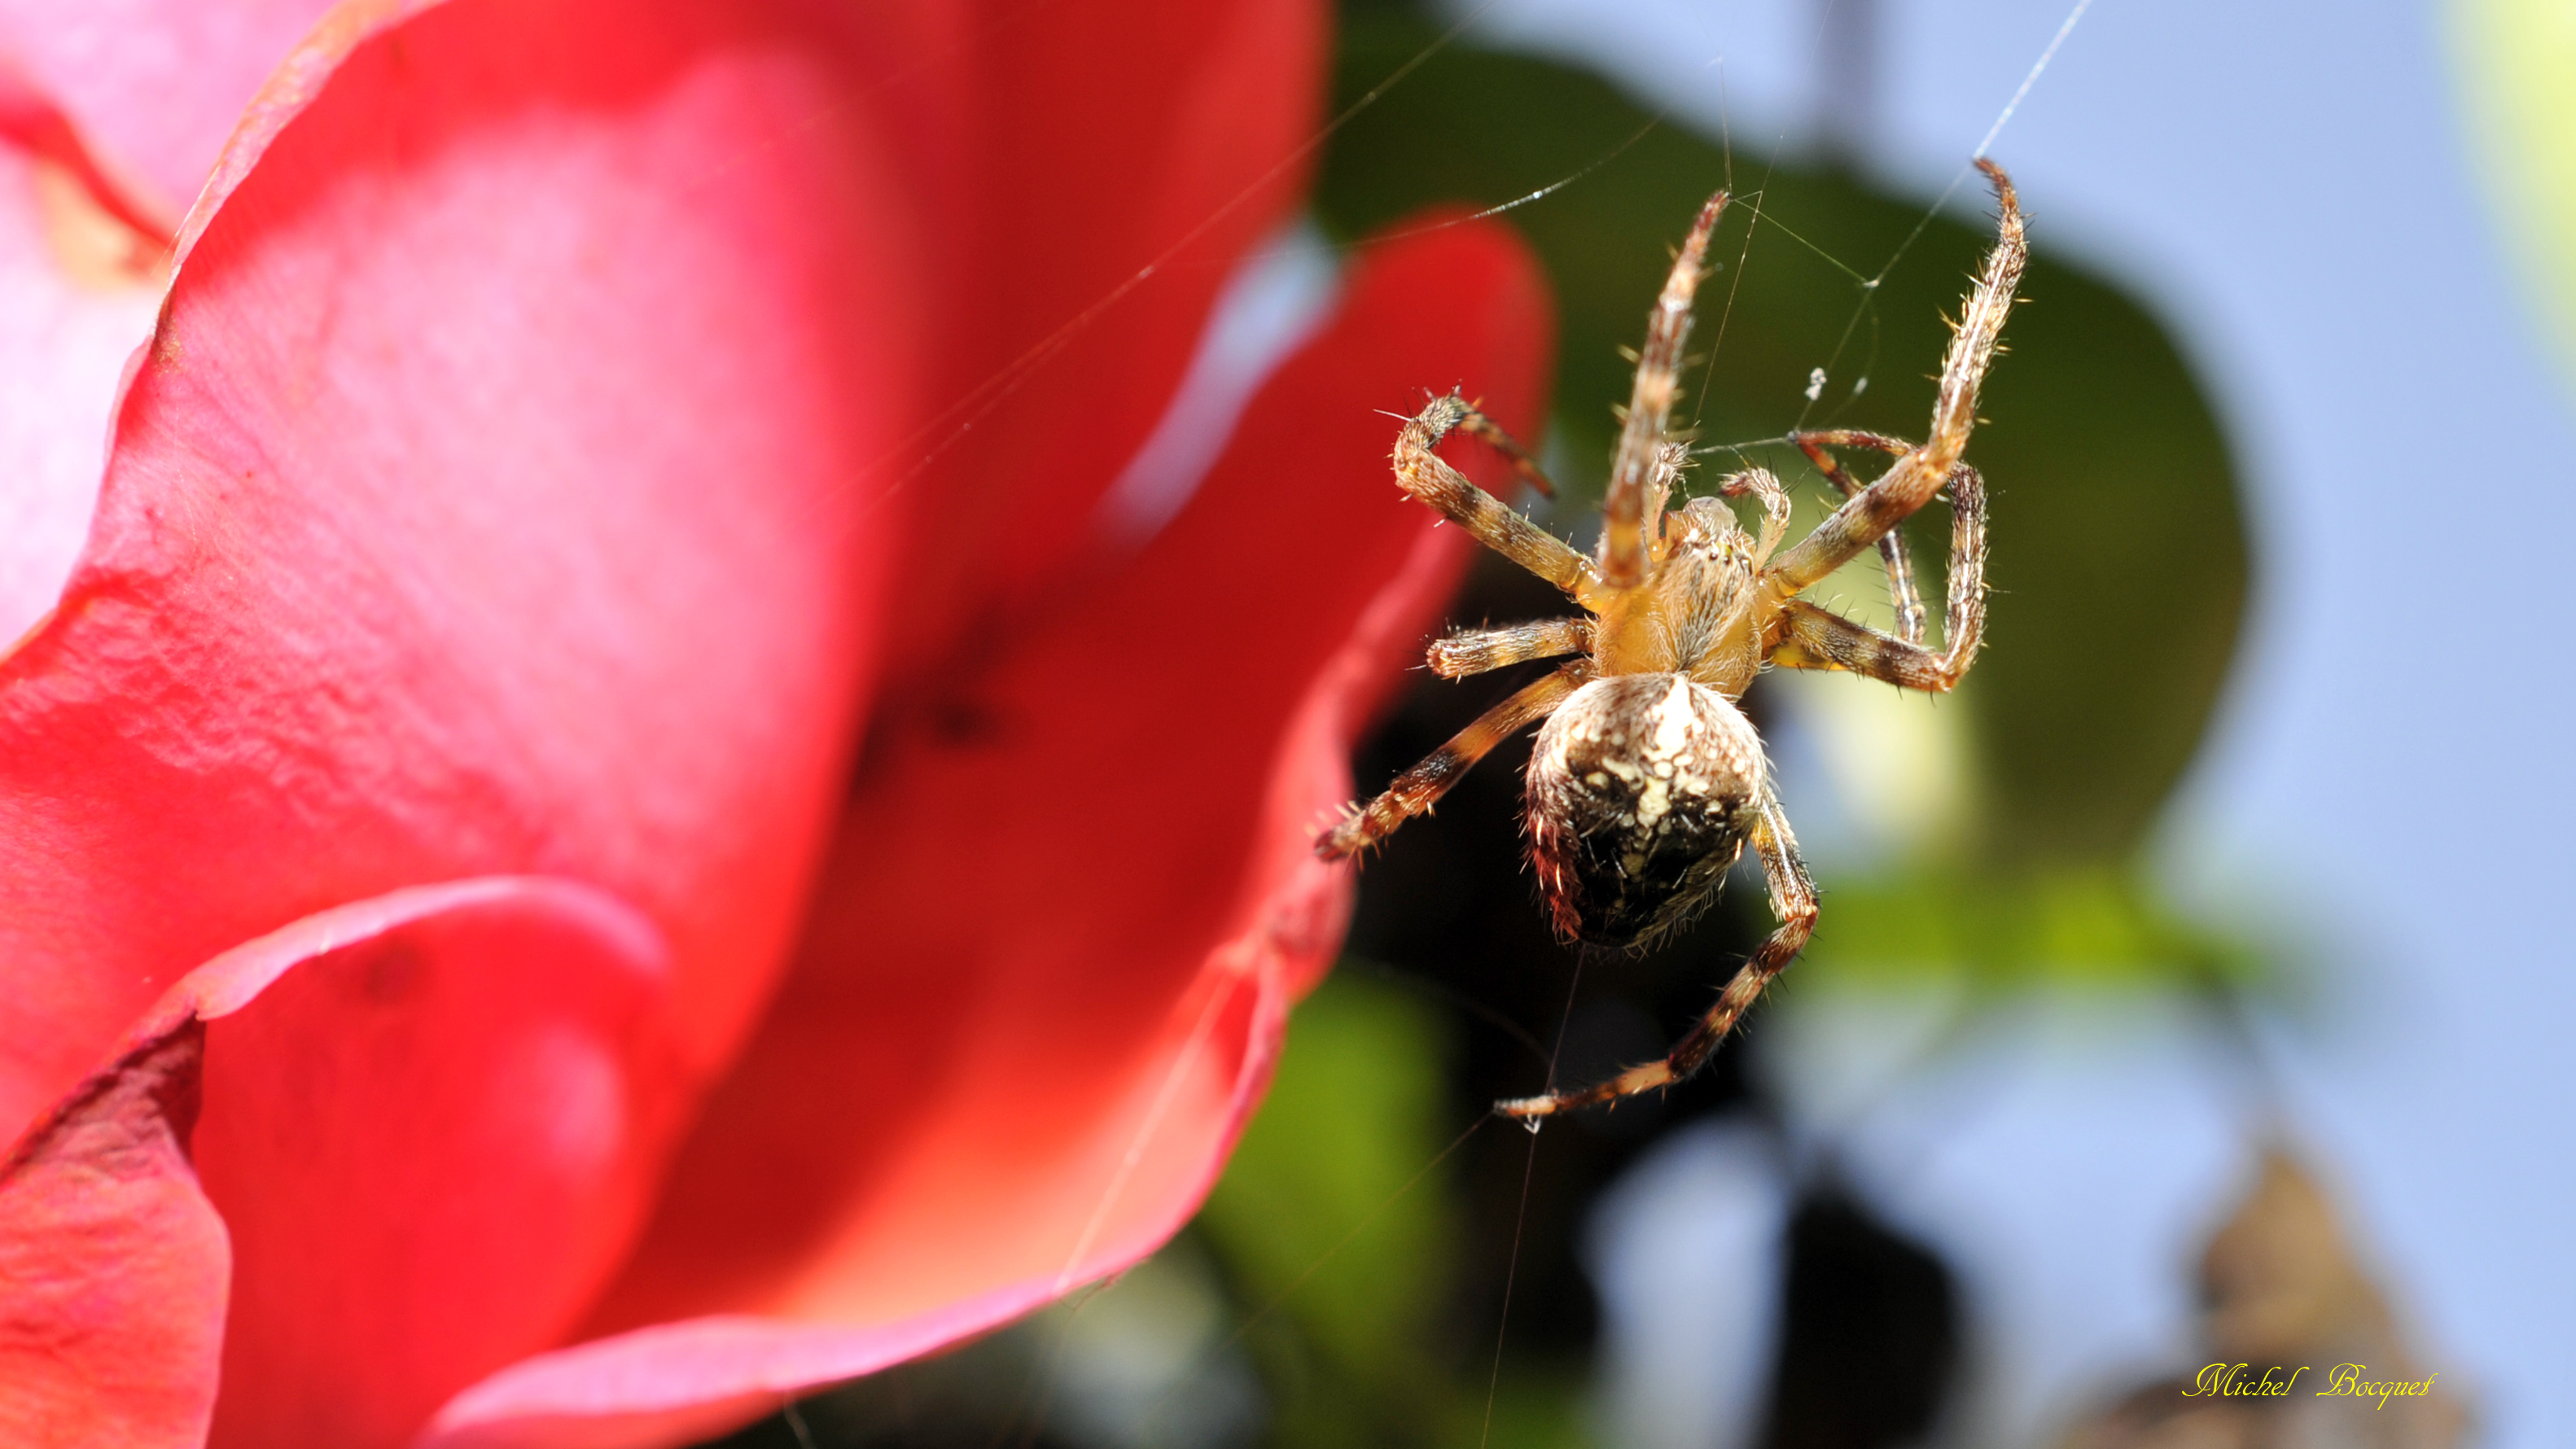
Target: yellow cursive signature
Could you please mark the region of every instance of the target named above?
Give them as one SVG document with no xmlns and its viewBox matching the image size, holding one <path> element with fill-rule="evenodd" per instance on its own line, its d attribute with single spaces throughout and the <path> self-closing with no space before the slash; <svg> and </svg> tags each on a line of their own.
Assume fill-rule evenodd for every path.
<svg viewBox="0 0 2576 1449">
<path fill-rule="evenodd" d="M 2290 1371 L 2277 1366 L 2266 1368 L 2259 1379 L 2248 1379 L 2249 1364 L 2211 1363 L 2198 1372 L 2193 1387 L 2183 1391 L 2184 1396 L 2263 1397 L 2281 1397 L 2289 1394 L 2298 1377 L 2308 1371 L 2306 1365 Z M 2275 1377 L 2286 1372 L 2286 1379 Z"/>
<path fill-rule="evenodd" d="M 2292 1369 L 2281 1366 L 2266 1367 L 2258 1378 L 2250 1376 L 2250 1363 L 2229 1364 L 2222 1362 L 2207 1365 L 2196 1374 L 2193 1387 L 2181 1391 L 2184 1397 L 2287 1397 L 2308 1366 Z M 2325 1388 L 2313 1392 L 2316 1397 L 2376 1398 L 2375 1408 L 2384 1408 L 2391 1397 L 2423 1397 L 2431 1393 L 2438 1371 L 2419 1382 L 2366 1380 L 2367 1365 L 2346 1362 L 2329 1371 Z"/>
<path fill-rule="evenodd" d="M 2420 1382 L 2390 1381 L 2383 1382 L 2365 1381 L 2362 1376 L 2369 1372 L 2366 1365 L 2355 1363 L 2338 1364 L 2329 1374 L 2326 1388 L 2316 1391 L 2319 1397 L 2377 1398 L 2376 1408 L 2384 1408 L 2390 1397 L 2422 1397 L 2430 1394 L 2438 1371 Z"/>
</svg>

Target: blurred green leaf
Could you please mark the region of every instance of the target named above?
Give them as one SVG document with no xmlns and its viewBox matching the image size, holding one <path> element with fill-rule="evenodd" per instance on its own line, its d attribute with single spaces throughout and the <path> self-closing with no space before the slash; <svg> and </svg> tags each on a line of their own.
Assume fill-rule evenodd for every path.
<svg viewBox="0 0 2576 1449">
<path fill-rule="evenodd" d="M 1769 164 L 1654 119 L 1599 78 L 1555 63 L 1452 46 L 1436 54 L 1333 137 L 1317 202 L 1328 230 L 1357 239 L 1432 201 L 1496 206 L 1583 172 L 1559 192 L 1508 214 L 1545 260 L 1558 289 L 1563 324 L 1556 427 L 1574 487 L 1598 484 L 1613 437 L 1609 406 L 1628 396 L 1631 348 L 1694 207 L 1722 184 L 1739 198 L 1713 252 L 1725 267 L 1704 286 L 1696 346 L 1715 360 L 1692 371 L 1703 444 L 1733 444 L 1813 494 L 1822 489 L 1793 449 L 1755 444 L 1802 423 L 1921 433 L 1947 329 L 1990 233 L 1985 222 L 1935 215 L 1845 174 Z M 2246 591 L 2247 555 L 2232 463 L 2211 411 L 2167 334 L 2136 302 L 2048 250 L 2047 197 L 2024 195 L 2038 248 L 1982 407 L 1988 419 L 1970 452 L 1994 492 L 1990 643 L 1963 695 L 1973 708 L 1981 829 L 1972 853 L 1993 866 L 2128 859 L 2192 755 L 2226 674 Z M 1367 8 L 1347 15 L 1336 90 L 1344 105 L 1423 52 L 1434 32 L 1404 14 Z M 1934 598 L 1947 519 L 1927 517 L 1913 536 Z M 1820 405 L 1803 394 L 1815 367 L 1830 374 Z"/>
<path fill-rule="evenodd" d="M 1436 1173 L 1404 1191 L 1456 1128 L 1443 1120 L 1445 1053 L 1439 1014 L 1388 986 L 1344 974 L 1334 977 L 1297 1008 L 1274 1084 L 1197 1221 L 1254 1307 L 1274 1303 L 1294 1342 L 1261 1341 L 1277 1380 L 1285 1372 L 1299 1391 L 1275 1408 L 1274 1443 L 1319 1445 L 1386 1441 L 1390 1425 L 1410 1427 L 1412 1442 L 1432 1442 L 1446 1407 L 1446 1388 L 1426 1347 L 1449 1280 L 1449 1247 L 1458 1237 L 1451 1186 Z M 1306 1361 L 1280 1366 L 1283 1353 Z"/>
<path fill-rule="evenodd" d="M 1455 1249 L 1466 1237 L 1458 1186 L 1436 1161 L 1464 1125 L 1446 1091 L 1450 1051 L 1443 1013 L 1398 987 L 1343 970 L 1298 1006 L 1271 1090 L 1194 1226 L 1225 1263 L 1247 1311 L 1269 1313 L 1252 1338 L 1273 1396 L 1268 1443 L 1285 1446 L 1489 1445 L 1489 1449 L 1578 1449 L 1583 1443 L 1581 1378 L 1507 1360 L 1487 1421 L 1491 1341 L 1463 1346 L 1450 1338 Z"/>
<path fill-rule="evenodd" d="M 1447 1442 L 1465 1449 L 1581 1449 L 1592 1442 L 1586 1415 L 1590 1385 L 1585 1377 L 1534 1372 L 1524 1365 L 1513 1365 L 1491 1388 L 1493 1400 L 1488 1428 L 1483 1384 L 1463 1401 Z"/>
<path fill-rule="evenodd" d="M 2254 983 L 2262 973 L 2254 952 L 2179 915 L 2144 887 L 2133 871 L 2078 865 L 2061 869 L 2029 869 L 2001 877 L 1966 878 L 1934 869 L 1887 878 L 1837 881 L 1830 890 L 1830 910 L 1801 964 L 1795 985 L 1831 987 L 1901 981 L 1951 980 L 1980 995 L 2042 984 L 2151 985 L 2180 982 L 2203 988 L 2235 989 Z"/>
</svg>

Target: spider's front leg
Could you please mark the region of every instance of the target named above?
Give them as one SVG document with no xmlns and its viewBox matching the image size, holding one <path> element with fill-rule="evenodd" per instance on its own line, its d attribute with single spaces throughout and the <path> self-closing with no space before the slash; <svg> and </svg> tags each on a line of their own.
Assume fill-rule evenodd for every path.
<svg viewBox="0 0 2576 1449">
<path fill-rule="evenodd" d="M 1557 495 L 1556 487 L 1527 450 L 1490 418 L 1472 407 L 1456 426 L 1483 441 L 1510 464 L 1541 496 L 1553 500 Z"/>
<path fill-rule="evenodd" d="M 2014 191 L 2003 170 L 1988 161 L 1979 161 L 1998 193 L 1998 237 L 1964 311 L 1945 361 L 1927 441 L 1906 453 L 1877 480 L 1844 503 L 1827 521 L 1765 569 L 1764 586 L 1772 600 L 1784 601 L 1823 579 L 1842 563 L 1870 547 L 1926 504 L 1952 475 L 1973 430 L 1978 389 L 1997 351 L 2002 327 L 2027 260 L 2026 234 Z"/>
<path fill-rule="evenodd" d="M 1592 676 L 1589 660 L 1577 660 L 1530 684 L 1492 708 L 1427 757 L 1395 779 L 1387 789 L 1319 837 L 1314 849 L 1326 861 L 1349 858 L 1394 832 L 1405 820 L 1429 810 L 1475 763 L 1515 733 L 1550 714 Z"/>
<path fill-rule="evenodd" d="M 1474 423 L 1470 430 L 1489 437 L 1504 435 L 1455 392 L 1433 400 L 1401 429 L 1392 459 L 1397 483 L 1408 494 L 1464 528 L 1481 543 L 1595 609 L 1600 601 L 1599 579 L 1592 562 L 1568 544 L 1532 524 L 1505 503 L 1475 485 L 1432 451 L 1451 430 Z M 1514 444 L 1508 456 L 1527 456 Z"/>
<path fill-rule="evenodd" d="M 1749 840 L 1762 862 L 1773 908 L 1782 923 L 1723 988 L 1716 1003 L 1664 1059 L 1628 1069 L 1608 1081 L 1581 1089 L 1495 1103 L 1496 1113 L 1519 1119 L 1536 1129 L 1538 1119 L 1594 1103 L 1607 1102 L 1680 1083 L 1701 1069 L 1771 981 L 1797 957 L 1812 933 L 1818 913 L 1816 891 L 1783 812 L 1766 787 Z"/>
<path fill-rule="evenodd" d="M 1705 256 L 1712 232 L 1729 201 L 1723 190 L 1705 203 L 1675 260 L 1650 319 L 1604 498 L 1604 526 L 1599 548 L 1599 575 L 1614 590 L 1635 589 L 1642 581 L 1665 497 L 1677 468 L 1678 456 L 1668 452 L 1670 414 L 1679 395 L 1678 373 L 1690 325 L 1693 299 L 1705 272 Z"/>
</svg>

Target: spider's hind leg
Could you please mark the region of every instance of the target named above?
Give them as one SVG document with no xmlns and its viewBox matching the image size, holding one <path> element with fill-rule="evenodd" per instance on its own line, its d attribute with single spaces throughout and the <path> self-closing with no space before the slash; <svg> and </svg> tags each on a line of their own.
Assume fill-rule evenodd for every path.
<svg viewBox="0 0 2576 1449">
<path fill-rule="evenodd" d="M 1914 578 L 1908 546 L 1900 526 L 1881 536 L 1878 542 L 1898 627 L 1897 635 L 1909 643 L 1921 643 L 1927 614 Z M 1792 439 L 1846 500 L 1862 492 L 1862 487 L 1828 449 L 1834 446 L 1870 446 L 1901 458 L 1914 447 L 1902 439 L 1851 430 L 1792 433 Z"/>
<path fill-rule="evenodd" d="M 1406 820 L 1429 810 L 1476 762 L 1520 730 L 1545 717 L 1591 677 L 1589 660 L 1577 660 L 1521 689 L 1485 713 L 1433 753 L 1402 774 L 1374 799 L 1349 811 L 1345 818 L 1317 839 L 1316 854 L 1329 861 L 1349 858 L 1396 831 Z"/>
<path fill-rule="evenodd" d="M 1937 693 L 1952 689 L 1968 669 L 1980 649 L 1985 614 L 1986 506 L 1981 476 L 1964 462 L 1953 467 L 1947 486 L 1953 517 L 1942 647 L 1938 652 L 1921 645 L 1919 625 L 1910 637 L 1896 637 L 1863 626 L 1802 600 L 1789 600 L 1781 614 L 1780 633 L 1766 656 L 1774 664 L 1794 668 L 1847 670 L 1908 688 Z"/>
<path fill-rule="evenodd" d="M 1733 977 L 1712 1007 L 1664 1059 L 1628 1069 L 1608 1081 L 1587 1088 L 1495 1103 L 1496 1113 L 1521 1120 L 1536 1130 L 1537 1119 L 1586 1105 L 1607 1102 L 1680 1083 L 1700 1070 L 1771 981 L 1797 957 L 1810 937 L 1818 913 L 1815 889 L 1778 802 L 1765 790 L 1751 842 L 1763 864 L 1771 902 L 1782 923 Z"/>
</svg>

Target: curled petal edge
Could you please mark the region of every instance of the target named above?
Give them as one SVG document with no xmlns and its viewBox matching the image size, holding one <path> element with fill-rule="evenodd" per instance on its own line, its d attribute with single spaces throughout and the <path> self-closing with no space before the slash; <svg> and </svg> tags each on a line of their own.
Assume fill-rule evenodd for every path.
<svg viewBox="0 0 2576 1449">
<path fill-rule="evenodd" d="M 336 69 L 363 43 L 383 31 L 445 4 L 447 0 L 347 0 L 327 13 L 281 61 L 251 99 L 200 192 L 180 223 L 174 244 L 174 256 L 182 263 L 213 215 L 258 162 L 283 129 L 319 96 Z"/>
<path fill-rule="evenodd" d="M 1274 1071 L 1291 1003 L 1320 980 L 1338 946 L 1353 900 L 1349 870 L 1315 860 L 1305 846 L 1311 821 L 1349 796 L 1348 743 L 1382 692 L 1371 687 L 1453 587 L 1463 562 L 1463 535 L 1425 525 L 1397 575 L 1373 598 L 1349 641 L 1317 676 L 1280 746 L 1280 757 L 1302 767 L 1279 771 L 1260 835 L 1291 842 L 1298 857 L 1255 915 L 1255 926 L 1212 951 L 1174 1021 L 1186 1040 L 1169 1071 L 1176 1083 L 1194 1055 L 1227 1056 L 1210 1037 L 1228 1029 L 1244 1034 L 1227 1114 L 1186 1191 L 1169 1197 L 1164 1211 L 1132 1219 L 1076 1254 L 1060 1273 L 1034 1277 L 931 1311 L 883 1324 L 843 1327 L 753 1315 L 712 1315 L 640 1328 L 530 1358 L 501 1371 L 448 1401 L 419 1441 L 422 1449 L 631 1449 L 687 1443 L 748 1422 L 815 1386 L 876 1372 L 996 1328 L 1060 1298 L 1071 1288 L 1122 1272 L 1155 1251 L 1187 1222 L 1216 1180 Z"/>
<path fill-rule="evenodd" d="M 536 919 L 580 939 L 625 994 L 657 1007 L 667 1000 L 668 951 L 657 928 L 621 900 L 578 882 L 538 877 L 488 877 L 407 888 L 317 913 L 222 953 L 177 982 L 134 1026 L 103 1065 L 32 1125 L 0 1161 L 0 1271 L 12 1285 L 0 1313 L 0 1441 L 46 1449 L 98 1446 L 202 1446 L 215 1419 L 233 1299 L 236 1247 L 217 1199 L 200 1179 L 193 1152 L 203 1110 L 208 1031 L 251 1009 L 293 971 L 421 926 L 498 912 L 504 922 Z"/>
</svg>

